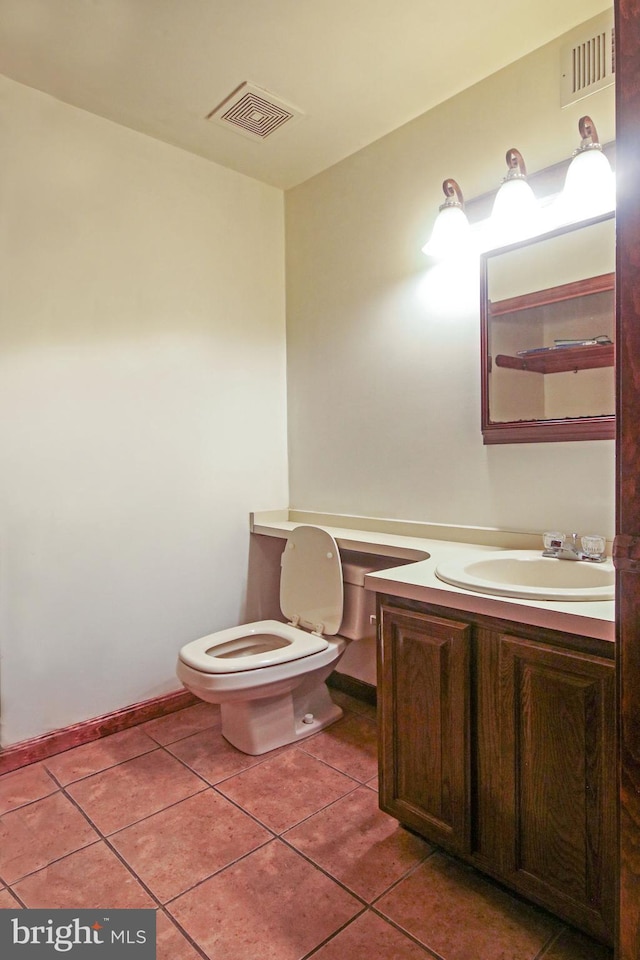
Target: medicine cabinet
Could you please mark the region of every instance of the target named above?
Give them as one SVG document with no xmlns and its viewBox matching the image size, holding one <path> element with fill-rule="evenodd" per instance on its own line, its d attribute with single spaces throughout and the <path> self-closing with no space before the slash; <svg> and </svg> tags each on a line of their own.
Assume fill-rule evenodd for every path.
<svg viewBox="0 0 640 960">
<path fill-rule="evenodd" d="M 615 437 L 615 337 L 614 333 L 615 225 L 613 213 L 561 228 L 535 238 L 485 253 L 481 259 L 481 333 L 482 433 L 485 444 L 593 439 L 609 439 Z"/>
</svg>

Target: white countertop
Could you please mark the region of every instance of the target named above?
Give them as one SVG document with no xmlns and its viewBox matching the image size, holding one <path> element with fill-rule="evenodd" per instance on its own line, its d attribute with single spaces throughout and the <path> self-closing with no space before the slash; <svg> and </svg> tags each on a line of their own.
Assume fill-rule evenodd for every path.
<svg viewBox="0 0 640 960">
<path fill-rule="evenodd" d="M 333 535 L 341 549 L 390 557 L 389 568 L 366 575 L 365 588 L 380 593 L 440 605 L 470 613 L 475 613 L 614 642 L 615 601 L 552 601 L 499 597 L 473 592 L 447 584 L 437 578 L 435 572 L 436 565 L 446 559 L 501 549 L 537 549 L 540 545 L 540 536 L 484 528 L 446 527 L 439 525 L 284 510 L 251 514 L 251 532 L 274 537 L 287 538 L 289 532 L 304 522 L 322 527 Z M 393 564 L 393 558 L 413 561 L 399 566 Z"/>
</svg>

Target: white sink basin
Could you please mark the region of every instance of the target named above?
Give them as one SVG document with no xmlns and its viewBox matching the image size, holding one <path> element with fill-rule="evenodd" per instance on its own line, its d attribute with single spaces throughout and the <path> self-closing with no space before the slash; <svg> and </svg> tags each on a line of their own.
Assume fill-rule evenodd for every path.
<svg viewBox="0 0 640 960">
<path fill-rule="evenodd" d="M 614 597 L 615 572 L 611 559 L 601 563 L 591 563 L 584 561 L 569 561 L 543 557 L 539 551 L 499 551 L 470 555 L 457 560 L 448 560 L 438 564 L 435 572 L 439 579 L 465 589 L 491 595 L 544 600 L 580 601 L 608 600 Z"/>
</svg>

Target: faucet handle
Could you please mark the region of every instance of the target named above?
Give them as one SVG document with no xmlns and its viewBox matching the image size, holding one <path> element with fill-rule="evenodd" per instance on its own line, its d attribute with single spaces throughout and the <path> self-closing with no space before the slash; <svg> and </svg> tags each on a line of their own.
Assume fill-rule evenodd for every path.
<svg viewBox="0 0 640 960">
<path fill-rule="evenodd" d="M 565 542 L 565 546 L 577 549 L 578 547 L 578 532 L 573 532 L 568 535 Z"/>
<path fill-rule="evenodd" d="M 582 551 L 589 557 L 598 559 L 603 558 L 605 554 L 606 544 L 605 536 L 597 535 L 588 535 L 581 538 Z"/>
<path fill-rule="evenodd" d="M 543 544 L 546 551 L 556 551 L 562 548 L 565 541 L 565 534 L 557 531 L 552 531 L 543 533 Z"/>
</svg>

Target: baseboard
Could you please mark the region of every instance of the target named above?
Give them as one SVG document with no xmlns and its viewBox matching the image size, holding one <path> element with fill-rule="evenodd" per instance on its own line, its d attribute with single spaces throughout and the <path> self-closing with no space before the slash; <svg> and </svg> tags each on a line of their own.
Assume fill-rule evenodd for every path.
<svg viewBox="0 0 640 960">
<path fill-rule="evenodd" d="M 376 686 L 361 680 L 339 672 L 335 671 L 329 677 L 327 681 L 328 686 L 336 689 L 357 699 L 375 706 L 377 703 L 377 693 Z"/>
<path fill-rule="evenodd" d="M 152 719 L 169 714 L 199 702 L 193 694 L 182 690 L 138 703 L 111 713 L 54 731 L 0 750 L 0 775 L 6 773 L 80 745 L 93 741 Z M 376 686 L 341 673 L 333 672 L 328 679 L 328 685 L 366 703 L 377 705 Z"/>
<path fill-rule="evenodd" d="M 36 738 L 18 743 L 0 751 L 0 774 L 9 772 L 77 746 L 93 741 L 152 719 L 169 714 L 199 702 L 194 695 L 184 690 L 180 690 L 126 707 L 112 713 L 48 733 Z"/>
</svg>

